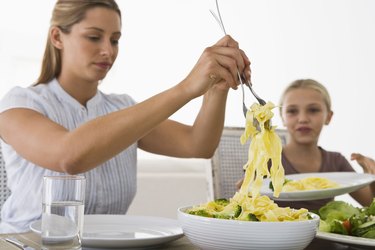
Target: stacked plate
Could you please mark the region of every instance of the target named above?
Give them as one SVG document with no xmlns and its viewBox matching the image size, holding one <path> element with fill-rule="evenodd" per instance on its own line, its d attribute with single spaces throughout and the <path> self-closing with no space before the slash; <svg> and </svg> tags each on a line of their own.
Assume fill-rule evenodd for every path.
<svg viewBox="0 0 375 250">
<path fill-rule="evenodd" d="M 140 248 L 153 247 L 173 241 L 183 236 L 182 230 L 177 220 L 168 219 L 159 217 L 143 216 L 117 215 L 85 215 L 84 220 L 84 227 L 82 243 L 84 247 L 91 247 L 108 249 L 109 248 L 130 248 Z M 40 220 L 33 222 L 30 226 L 31 230 L 39 234 L 41 233 L 41 221 Z M 57 241 L 62 239 L 56 238 Z"/>
</svg>

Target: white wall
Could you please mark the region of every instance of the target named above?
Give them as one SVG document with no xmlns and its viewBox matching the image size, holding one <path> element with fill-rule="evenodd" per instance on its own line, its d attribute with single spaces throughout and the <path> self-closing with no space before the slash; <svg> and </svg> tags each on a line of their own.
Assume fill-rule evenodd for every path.
<svg viewBox="0 0 375 250">
<path fill-rule="evenodd" d="M 375 1 L 367 0 L 220 0 L 221 10 L 227 32 L 237 39 L 252 61 L 253 82 L 255 90 L 267 100 L 277 103 L 282 90 L 288 83 L 297 78 L 314 78 L 327 86 L 332 95 L 335 116 L 331 124 L 322 134 L 321 145 L 327 149 L 340 151 L 348 158 L 353 150 L 374 156 L 375 133 L 372 127 L 375 122 L 373 95 L 375 45 Z M 209 46 L 221 37 L 222 33 L 209 12 L 209 8 L 215 9 L 214 0 L 117 0 L 123 12 L 123 35 L 120 45 L 120 52 L 117 63 L 101 86 L 104 92 L 130 93 L 136 100 L 141 101 L 175 84 L 184 78 L 193 66 L 205 47 Z M 38 76 L 50 15 L 54 1 L 48 0 L 29 1 L 25 0 L 2 1 L 0 9 L 0 99 L 12 86 L 19 85 L 26 86 L 32 83 Z M 240 91 L 231 91 L 227 108 L 226 126 L 243 126 L 245 122 L 241 112 Z M 199 108 L 201 99 L 197 99 L 176 113 L 172 118 L 191 124 Z M 249 106 L 254 100 L 247 91 L 247 102 Z M 277 113 L 273 123 L 282 126 Z"/>
<path fill-rule="evenodd" d="M 177 218 L 177 209 L 181 207 L 190 206 L 196 204 L 201 204 L 213 200 L 213 190 L 211 170 L 211 164 L 209 160 L 201 159 L 183 159 L 166 157 L 159 159 L 140 159 L 138 162 L 137 193 L 126 214 L 135 215 L 143 215 L 167 217 L 173 219 Z"/>
</svg>

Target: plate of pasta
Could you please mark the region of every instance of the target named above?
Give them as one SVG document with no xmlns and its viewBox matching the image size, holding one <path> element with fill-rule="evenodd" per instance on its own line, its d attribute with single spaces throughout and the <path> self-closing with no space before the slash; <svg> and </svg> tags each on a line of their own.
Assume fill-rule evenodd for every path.
<svg viewBox="0 0 375 250">
<path fill-rule="evenodd" d="M 375 175 L 362 173 L 350 172 L 327 172 L 323 173 L 310 173 L 286 175 L 283 187 L 278 198 L 273 195 L 274 191 L 272 189 L 272 182 L 268 178 L 264 180 L 260 192 L 262 194 L 270 197 L 275 200 L 286 201 L 314 200 L 321 199 L 330 198 L 355 191 L 375 181 Z"/>
</svg>

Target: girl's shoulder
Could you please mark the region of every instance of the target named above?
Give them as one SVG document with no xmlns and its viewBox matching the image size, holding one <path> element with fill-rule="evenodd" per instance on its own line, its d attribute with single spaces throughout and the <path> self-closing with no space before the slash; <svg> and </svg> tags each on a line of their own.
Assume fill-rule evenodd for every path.
<svg viewBox="0 0 375 250">
<path fill-rule="evenodd" d="M 318 148 L 321 150 L 321 151 L 323 155 L 328 156 L 332 158 L 343 158 L 341 157 L 345 158 L 340 152 L 334 151 L 330 151 L 326 150 L 321 147 Z"/>
<path fill-rule="evenodd" d="M 339 152 L 326 150 L 320 147 L 322 154 L 323 158 L 322 167 L 322 172 L 333 171 L 354 171 L 352 167 L 346 157 Z"/>
</svg>

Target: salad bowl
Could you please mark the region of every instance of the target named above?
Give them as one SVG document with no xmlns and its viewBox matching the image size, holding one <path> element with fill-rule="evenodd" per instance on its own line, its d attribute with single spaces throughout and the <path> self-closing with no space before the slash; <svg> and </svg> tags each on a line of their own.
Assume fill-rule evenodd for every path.
<svg viewBox="0 0 375 250">
<path fill-rule="evenodd" d="M 192 207 L 183 207 L 178 209 L 178 219 L 182 227 L 184 233 L 193 244 L 204 250 L 209 249 L 215 250 L 219 249 L 234 250 L 244 249 L 255 250 L 263 249 L 274 250 L 300 250 L 306 248 L 316 235 L 319 225 L 319 216 L 315 214 L 311 213 L 312 220 L 299 221 L 277 222 L 242 221 L 203 217 L 201 216 L 189 214 L 186 211 Z"/>
</svg>

